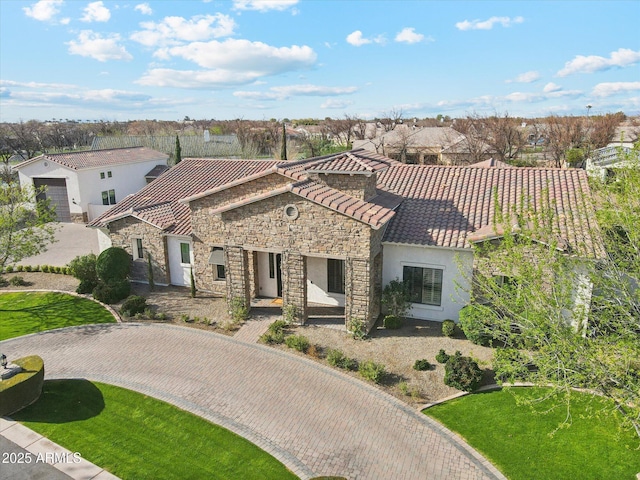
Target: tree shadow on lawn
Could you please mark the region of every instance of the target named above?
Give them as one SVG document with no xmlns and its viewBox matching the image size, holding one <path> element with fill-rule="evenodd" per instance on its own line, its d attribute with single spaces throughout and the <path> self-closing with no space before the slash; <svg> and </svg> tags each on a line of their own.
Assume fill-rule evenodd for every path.
<svg viewBox="0 0 640 480">
<path fill-rule="evenodd" d="M 92 383 L 85 379 L 66 379 L 64 380 L 48 380 L 44 382 L 42 393 L 40 397 L 35 403 L 12 415 L 13 419 L 17 421 L 59 424 L 89 419 L 100 414 L 105 408 L 104 398 L 100 390 Z"/>
</svg>

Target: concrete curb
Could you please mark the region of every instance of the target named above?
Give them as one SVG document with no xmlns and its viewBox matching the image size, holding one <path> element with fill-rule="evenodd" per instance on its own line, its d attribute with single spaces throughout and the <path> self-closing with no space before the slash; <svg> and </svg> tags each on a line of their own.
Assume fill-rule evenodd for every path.
<svg viewBox="0 0 640 480">
<path fill-rule="evenodd" d="M 47 464 L 76 480 L 116 480 L 120 478 L 80 457 L 77 452 L 72 452 L 52 442 L 38 433 L 7 417 L 2 417 L 0 421 L 0 435 L 24 449 L 32 455 L 24 459 L 26 464 L 38 462 Z"/>
</svg>

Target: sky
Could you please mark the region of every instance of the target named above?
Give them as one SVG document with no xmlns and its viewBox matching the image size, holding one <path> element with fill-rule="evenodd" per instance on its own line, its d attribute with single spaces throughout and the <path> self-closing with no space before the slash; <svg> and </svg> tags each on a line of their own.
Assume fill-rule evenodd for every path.
<svg viewBox="0 0 640 480">
<path fill-rule="evenodd" d="M 118 121 L 142 119 L 172 120 L 193 119 L 289 119 L 355 116 L 368 119 L 400 112 L 404 118 L 495 114 L 528 117 L 615 113 L 640 115 L 640 1 L 539 1 L 265 0 L 97 1 L 75 0 L 0 0 L 0 122 L 60 119 Z"/>
</svg>

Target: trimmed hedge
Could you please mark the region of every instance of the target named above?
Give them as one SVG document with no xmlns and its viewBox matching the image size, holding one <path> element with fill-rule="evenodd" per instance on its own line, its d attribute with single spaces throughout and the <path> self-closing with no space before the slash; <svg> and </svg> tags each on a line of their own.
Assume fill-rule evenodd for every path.
<svg viewBox="0 0 640 480">
<path fill-rule="evenodd" d="M 398 316 L 394 315 L 388 315 L 384 317 L 384 327 L 387 329 L 398 329 L 402 327 L 403 323 L 402 318 Z"/>
<path fill-rule="evenodd" d="M 35 402 L 40 396 L 44 380 L 44 363 L 41 357 L 37 356 L 31 356 L 18 359 L 12 362 L 22 367 L 23 371 L 6 380 L 0 381 L 0 417 L 12 414 L 22 409 Z"/>
<path fill-rule="evenodd" d="M 131 317 L 139 313 L 144 313 L 148 306 L 146 302 L 146 298 L 141 296 L 132 295 L 125 299 L 121 307 L 120 312 L 124 315 Z"/>
<path fill-rule="evenodd" d="M 127 279 L 129 275 L 131 266 L 131 259 L 129 254 L 123 248 L 117 247 L 111 247 L 104 250 L 97 258 L 95 268 L 99 279 L 105 283 L 115 283 L 119 281 Z"/>
<path fill-rule="evenodd" d="M 128 280 L 122 280 L 109 284 L 100 282 L 93 291 L 93 295 L 95 299 L 103 303 L 110 304 L 116 303 L 128 297 L 131 292 L 131 285 Z"/>
</svg>

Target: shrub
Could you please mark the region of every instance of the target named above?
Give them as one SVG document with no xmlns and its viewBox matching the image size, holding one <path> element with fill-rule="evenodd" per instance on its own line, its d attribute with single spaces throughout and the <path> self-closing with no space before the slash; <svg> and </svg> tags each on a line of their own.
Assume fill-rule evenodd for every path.
<svg viewBox="0 0 640 480">
<path fill-rule="evenodd" d="M 24 266 L 20 265 L 19 265 L 16 267 L 16 271 L 19 272 L 23 272 L 24 270 Z"/>
<path fill-rule="evenodd" d="M 9 279 L 9 284 L 12 286 L 26 286 L 30 285 L 30 283 L 25 281 L 23 277 L 19 276 L 14 276 Z"/>
<path fill-rule="evenodd" d="M 167 319 L 167 316 L 165 312 L 159 312 L 161 313 L 157 313 L 156 316 L 157 319 L 163 321 Z"/>
<path fill-rule="evenodd" d="M 481 345 L 485 345 L 492 339 L 491 330 L 491 325 L 497 322 L 497 315 L 493 309 L 484 305 L 473 304 L 463 307 L 460 312 L 459 317 L 460 326 L 468 340 L 475 344 Z"/>
<path fill-rule="evenodd" d="M 349 323 L 349 329 L 354 339 L 359 340 L 364 340 L 367 336 L 366 324 L 364 320 L 357 318 L 352 318 Z"/>
<path fill-rule="evenodd" d="M 131 261 L 129 254 L 123 248 L 117 247 L 111 247 L 106 249 L 97 257 L 95 267 L 98 278 L 105 283 L 115 283 L 127 279 L 130 273 Z"/>
<path fill-rule="evenodd" d="M 365 361 L 360 364 L 358 368 L 359 373 L 362 377 L 375 383 L 380 383 L 386 372 L 384 365 L 376 363 L 372 361 Z"/>
<path fill-rule="evenodd" d="M 285 338 L 285 343 L 287 347 L 292 348 L 300 352 L 306 352 L 310 345 L 310 343 L 307 337 L 300 335 L 292 335 Z"/>
<path fill-rule="evenodd" d="M 78 286 L 76 289 L 76 293 L 81 294 L 88 294 L 93 292 L 97 285 L 92 283 L 82 281 Z"/>
<path fill-rule="evenodd" d="M 128 311 L 130 316 L 134 316 L 138 313 L 143 313 L 148 307 L 146 302 L 146 298 L 141 296 L 132 295 L 126 298 L 121 307 L 121 312 Z"/>
<path fill-rule="evenodd" d="M 402 318 L 395 315 L 388 315 L 384 317 L 383 325 L 384 324 L 385 329 L 397 329 L 401 328 L 403 323 Z"/>
<path fill-rule="evenodd" d="M 456 351 L 454 355 L 450 357 L 445 366 L 445 370 L 444 383 L 449 386 L 465 391 L 472 392 L 477 388 L 482 380 L 482 371 L 476 361 L 466 356 L 462 356 L 460 352 Z"/>
<path fill-rule="evenodd" d="M 283 330 L 277 331 L 273 331 L 269 330 L 261 335 L 259 340 L 263 343 L 268 344 L 282 344 L 285 340 L 285 336 Z"/>
<path fill-rule="evenodd" d="M 320 349 L 317 345 L 313 344 L 311 344 L 308 348 L 306 352 L 308 356 L 315 358 L 319 358 L 321 357 L 321 353 Z"/>
<path fill-rule="evenodd" d="M 32 267 L 30 265 L 26 265 L 24 268 L 25 273 L 26 272 L 30 272 L 32 271 Z"/>
<path fill-rule="evenodd" d="M 12 273 L 14 271 L 14 267 L 12 265 L 8 265 L 10 266 L 7 266 L 5 270 L 6 270 L 6 273 Z"/>
<path fill-rule="evenodd" d="M 407 395 L 409 395 L 409 387 L 407 383 L 408 382 L 403 381 L 398 384 L 398 387 L 402 394 Z"/>
<path fill-rule="evenodd" d="M 68 264 L 72 275 L 80 281 L 80 284 L 76 290 L 77 293 L 90 293 L 98 285 L 98 279 L 96 269 L 96 262 L 97 258 L 95 254 L 92 253 L 84 256 L 77 256 Z M 51 267 L 47 266 L 47 272 L 51 270 Z"/>
<path fill-rule="evenodd" d="M 396 278 L 384 287 L 381 300 L 382 303 L 386 308 L 389 314 L 398 317 L 405 317 L 411 306 L 409 294 L 405 283 Z"/>
<path fill-rule="evenodd" d="M 44 265 L 41 267 L 41 271 L 44 273 L 49 273 L 50 271 L 50 266 L 48 265 Z"/>
<path fill-rule="evenodd" d="M 426 359 L 420 359 L 416 360 L 413 366 L 413 369 L 419 371 L 423 371 L 430 370 L 432 366 L 428 360 Z"/>
<path fill-rule="evenodd" d="M 442 364 L 446 364 L 450 357 L 445 351 L 444 349 L 440 349 L 438 353 L 435 358 L 438 363 Z"/>
<path fill-rule="evenodd" d="M 0 287 L 6 287 L 10 284 L 9 283 L 3 276 L 0 276 Z"/>
<path fill-rule="evenodd" d="M 442 323 L 442 334 L 446 337 L 452 337 L 456 330 L 456 324 L 453 320 L 447 319 Z"/>
<path fill-rule="evenodd" d="M 126 280 L 122 280 L 109 284 L 101 282 L 94 288 L 93 293 L 94 298 L 102 303 L 111 304 L 117 303 L 130 295 L 131 289 L 130 283 Z"/>
<path fill-rule="evenodd" d="M 283 307 L 282 311 L 283 319 L 287 324 L 291 325 L 295 323 L 297 315 L 297 309 L 296 305 L 288 304 Z"/>
<path fill-rule="evenodd" d="M 268 331 L 276 333 L 277 332 L 283 332 L 284 330 L 288 325 L 288 323 L 284 320 L 277 320 L 272 323 L 268 326 Z"/>
<path fill-rule="evenodd" d="M 246 307 L 245 300 L 241 297 L 234 297 L 231 301 L 230 310 L 230 314 L 233 321 L 237 323 L 244 321 L 248 318 L 249 311 L 247 305 Z"/>
<path fill-rule="evenodd" d="M 332 366 L 347 370 L 352 370 L 356 368 L 356 361 L 347 357 L 341 350 L 337 349 L 328 349 L 326 358 L 328 363 Z"/>
<path fill-rule="evenodd" d="M 181 320 L 186 323 L 190 323 L 192 321 L 189 315 L 187 314 L 181 314 Z"/>
</svg>

